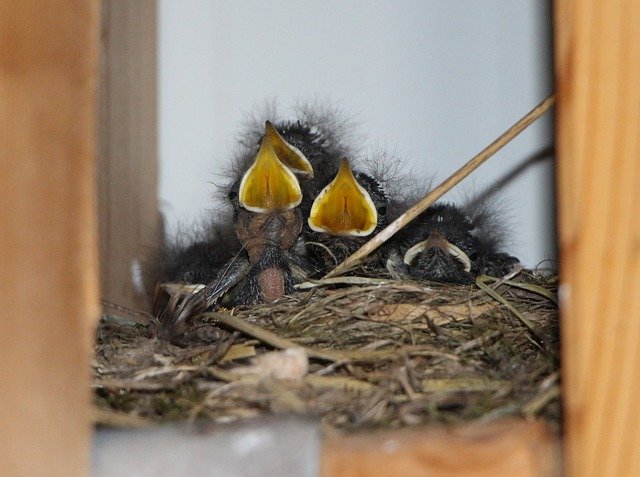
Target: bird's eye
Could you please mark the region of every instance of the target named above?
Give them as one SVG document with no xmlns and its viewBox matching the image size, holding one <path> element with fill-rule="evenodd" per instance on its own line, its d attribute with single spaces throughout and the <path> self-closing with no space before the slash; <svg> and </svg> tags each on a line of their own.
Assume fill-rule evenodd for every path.
<svg viewBox="0 0 640 477">
<path fill-rule="evenodd" d="M 380 206 L 378 209 L 378 214 L 382 216 L 385 216 L 387 213 L 387 207 L 385 206 Z"/>
<path fill-rule="evenodd" d="M 444 219 L 443 216 L 439 215 L 436 217 L 436 221 L 439 223 L 442 223 Z"/>
<path fill-rule="evenodd" d="M 232 202 L 234 202 L 238 197 L 238 192 L 234 190 L 231 190 L 228 195 L 229 200 Z"/>
</svg>

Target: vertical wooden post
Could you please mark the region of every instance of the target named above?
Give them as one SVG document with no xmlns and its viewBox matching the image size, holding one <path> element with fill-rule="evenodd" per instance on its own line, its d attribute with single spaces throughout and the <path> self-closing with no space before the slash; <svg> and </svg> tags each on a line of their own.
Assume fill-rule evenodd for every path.
<svg viewBox="0 0 640 477">
<path fill-rule="evenodd" d="M 640 353 L 640 3 L 634 0 L 557 0 L 555 10 L 558 111 L 557 119 L 558 141 L 559 222 L 562 281 L 562 309 L 563 369 L 566 436 L 566 471 L 569 476 L 640 475 Z"/>
<path fill-rule="evenodd" d="M 95 1 L 46 1 L 0 1 L 0 255 L 0 354 L 0 476 L 80 476 L 89 473 L 90 426 L 89 353 L 98 312 L 97 225 L 95 205 L 95 127 L 97 67 L 98 5 Z"/>
<path fill-rule="evenodd" d="M 156 114 L 157 74 L 156 0 L 103 0 L 102 5 L 100 96 L 99 159 L 98 167 L 99 191 L 100 252 L 102 296 L 109 301 L 136 309 L 149 309 L 149 304 L 144 292 L 134 278 L 160 239 L 160 219 L 157 203 L 157 161 Z"/>
</svg>

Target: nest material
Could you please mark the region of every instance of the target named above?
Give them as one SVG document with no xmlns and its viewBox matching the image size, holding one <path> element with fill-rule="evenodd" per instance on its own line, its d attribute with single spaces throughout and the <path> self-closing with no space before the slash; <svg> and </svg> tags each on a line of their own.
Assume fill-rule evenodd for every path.
<svg viewBox="0 0 640 477">
<path fill-rule="evenodd" d="M 559 428 L 560 394 L 558 355 L 558 314 L 555 294 L 557 279 L 522 271 L 503 281 L 479 276 L 475 286 L 420 284 L 415 282 L 353 277 L 327 279 L 311 290 L 283 298 L 273 305 L 202 314 L 192 319 L 188 330 L 171 343 L 153 338 L 155 325 L 135 325 L 119 316 L 105 316 L 98 330 L 94 364 L 97 423 L 130 426 L 177 419 L 206 419 L 222 422 L 268 414 L 289 413 L 318 416 L 328 428 L 347 430 L 376 427 L 396 427 L 424 423 L 450 423 L 510 416 L 541 417 Z M 554 101 L 553 94 L 539 105 L 404 214 L 326 276 L 336 277 L 360 263 L 395 232 L 444 194 L 551 107 Z"/>
<path fill-rule="evenodd" d="M 207 313 L 193 318 L 189 330 L 171 343 L 153 338 L 153 325 L 134 325 L 120 317 L 106 316 L 99 327 L 94 362 L 94 384 L 98 423 L 114 425 L 137 425 L 161 421 L 205 419 L 224 422 L 268 414 L 299 414 L 316 416 L 328 427 L 343 430 L 378 427 L 397 427 L 425 423 L 450 423 L 510 416 L 540 417 L 558 426 L 560 417 L 558 349 L 558 314 L 555 299 L 556 279 L 525 271 L 506 281 L 480 277 L 475 286 L 423 284 L 410 281 L 363 279 L 359 285 L 324 283 L 269 305 Z"/>
</svg>

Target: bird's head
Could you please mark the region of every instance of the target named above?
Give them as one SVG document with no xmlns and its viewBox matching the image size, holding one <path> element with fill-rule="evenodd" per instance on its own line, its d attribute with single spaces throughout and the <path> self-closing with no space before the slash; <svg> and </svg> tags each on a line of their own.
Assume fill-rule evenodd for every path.
<svg viewBox="0 0 640 477">
<path fill-rule="evenodd" d="M 470 283 L 478 272 L 476 261 L 479 250 L 479 243 L 473 232 L 473 225 L 460 208 L 450 204 L 438 204 L 431 207 L 416 218 L 414 223 L 401 232 L 396 241 L 399 246 L 403 262 L 411 276 L 423 279 L 441 282 L 456 283 Z"/>
<path fill-rule="evenodd" d="M 229 197 L 236 209 L 234 230 L 238 239 L 247 253 L 251 268 L 242 281 L 234 288 L 235 302 L 248 303 L 263 301 L 271 302 L 292 291 L 293 283 L 291 269 L 286 260 L 287 252 L 293 246 L 301 232 L 303 223 L 302 213 L 297 207 L 302 200 L 303 193 L 298 178 L 312 178 L 314 173 L 313 168 L 308 160 L 300 150 L 286 141 L 278 132 L 271 122 L 267 121 L 265 125 L 265 133 L 253 162 L 240 179 L 236 186 L 232 187 Z"/>
<path fill-rule="evenodd" d="M 331 267 L 351 254 L 386 224 L 387 198 L 379 182 L 369 175 L 353 171 L 347 159 L 343 159 L 337 172 L 330 182 L 319 192 L 312 204 L 307 221 L 310 232 L 308 233 L 310 246 L 316 245 L 316 255 L 330 255 L 324 258 L 327 267 Z M 323 254 L 322 249 L 328 253 Z"/>
</svg>

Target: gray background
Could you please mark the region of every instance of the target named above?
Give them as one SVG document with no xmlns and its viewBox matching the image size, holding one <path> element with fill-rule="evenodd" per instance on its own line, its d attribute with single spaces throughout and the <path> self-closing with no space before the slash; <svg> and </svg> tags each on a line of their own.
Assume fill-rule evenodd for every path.
<svg viewBox="0 0 640 477">
<path fill-rule="evenodd" d="M 175 233 L 179 223 L 188 227 L 211 206 L 211 189 L 220 163 L 226 160 L 243 117 L 267 99 L 276 97 L 284 112 L 299 98 L 330 98 L 359 121 L 368 147 L 384 147 L 402 156 L 416 173 L 429 173 L 442 180 L 553 91 L 550 3 L 538 0 L 419 1 L 252 1 L 161 0 L 159 30 L 160 198 L 169 233 Z M 465 194 L 476 195 L 504 182 L 502 201 L 508 210 L 511 235 L 509 250 L 530 266 L 554 256 L 552 120 L 551 115 L 533 126 L 444 198 L 458 200 Z"/>
</svg>

